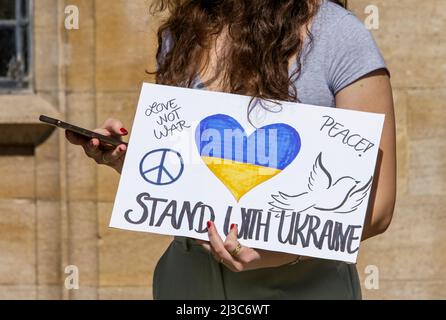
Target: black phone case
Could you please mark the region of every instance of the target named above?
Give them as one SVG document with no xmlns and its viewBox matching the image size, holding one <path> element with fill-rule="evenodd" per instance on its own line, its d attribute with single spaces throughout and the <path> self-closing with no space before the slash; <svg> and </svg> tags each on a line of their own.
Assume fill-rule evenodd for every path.
<svg viewBox="0 0 446 320">
<path fill-rule="evenodd" d="M 90 139 L 95 138 L 101 141 L 104 147 L 109 148 L 110 146 L 115 148 L 121 145 L 128 145 L 128 143 L 97 133 L 87 129 L 76 126 L 66 122 L 43 115 L 42 114 L 39 118 L 40 121 L 50 125 L 70 131 Z"/>
</svg>

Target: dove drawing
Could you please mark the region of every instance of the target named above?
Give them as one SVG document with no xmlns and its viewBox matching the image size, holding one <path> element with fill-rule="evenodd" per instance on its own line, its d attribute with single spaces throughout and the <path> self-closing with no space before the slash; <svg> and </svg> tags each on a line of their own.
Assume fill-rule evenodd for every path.
<svg viewBox="0 0 446 320">
<path fill-rule="evenodd" d="M 272 208 L 269 211 L 278 213 L 287 212 L 293 212 L 300 213 L 312 208 L 321 211 L 331 212 L 345 214 L 353 212 L 361 205 L 368 194 L 371 188 L 373 176 L 364 184 L 349 176 L 345 176 L 333 181 L 332 176 L 322 163 L 322 153 L 320 153 L 317 158 L 310 173 L 307 186 L 308 190 L 299 194 L 291 195 L 282 192 L 272 195 L 273 201 L 269 202 Z"/>
</svg>

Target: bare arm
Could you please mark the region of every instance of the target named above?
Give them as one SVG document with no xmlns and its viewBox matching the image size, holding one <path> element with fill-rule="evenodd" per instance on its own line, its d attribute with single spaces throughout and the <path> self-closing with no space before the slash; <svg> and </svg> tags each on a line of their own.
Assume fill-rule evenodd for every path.
<svg viewBox="0 0 446 320">
<path fill-rule="evenodd" d="M 386 117 L 380 147 L 379 157 L 376 170 L 369 208 L 365 222 L 362 240 L 381 234 L 388 228 L 392 218 L 396 195 L 396 153 L 395 122 L 392 92 L 389 78 L 385 70 L 378 70 L 367 75 L 339 92 L 336 96 L 337 107 L 341 108 L 386 114 Z M 209 222 L 208 229 L 210 242 L 199 241 L 205 249 L 211 252 L 217 260 L 222 262 L 229 268 L 236 272 L 253 269 L 279 266 L 296 260 L 296 256 L 290 254 L 260 250 L 244 247 L 243 246 L 236 259 L 229 254 L 237 245 L 237 227 L 233 228 L 227 238 L 223 240 L 214 227 L 212 222 Z M 306 256 L 302 259 L 311 259 Z"/>
<path fill-rule="evenodd" d="M 369 209 L 364 228 L 363 240 L 384 232 L 391 222 L 396 194 L 396 159 L 395 122 L 392 93 L 389 79 L 384 70 L 371 73 L 342 90 L 336 95 L 336 103 L 339 108 L 351 109 L 385 114 L 386 118 L 380 148 L 380 157 L 377 167 Z M 229 254 L 237 245 L 237 225 L 233 229 L 224 241 L 217 232 L 212 223 L 209 221 L 209 242 L 200 241 L 205 249 L 209 250 L 218 260 L 222 260 L 228 268 L 234 271 L 241 271 L 260 268 L 279 266 L 296 260 L 296 256 L 291 254 L 252 249 L 247 247 L 243 247 L 236 259 Z M 107 164 L 120 172 L 125 151 L 119 147 L 115 150 L 106 154 L 98 150 L 99 141 L 83 141 L 69 134 L 67 136 L 72 143 L 79 144 L 83 146 L 87 154 L 99 163 L 108 160 Z M 98 131 L 104 134 L 122 136 L 122 125 L 118 120 L 108 119 Z"/>
<path fill-rule="evenodd" d="M 379 154 L 369 208 L 365 222 L 362 241 L 385 232 L 391 222 L 395 203 L 396 193 L 396 144 L 395 119 L 392 92 L 390 80 L 387 74 L 384 70 L 378 70 L 362 78 L 339 92 L 336 96 L 336 106 L 341 108 L 386 114 Z"/>
</svg>

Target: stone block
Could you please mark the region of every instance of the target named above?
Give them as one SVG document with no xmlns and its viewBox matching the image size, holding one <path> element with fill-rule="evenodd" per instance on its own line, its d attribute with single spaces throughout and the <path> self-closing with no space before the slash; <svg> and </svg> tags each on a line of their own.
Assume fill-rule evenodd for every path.
<svg viewBox="0 0 446 320">
<path fill-rule="evenodd" d="M 100 266 L 99 271 L 101 287 L 150 287 L 152 284 L 153 271 L 157 262 L 171 241 L 171 237 L 145 233 L 140 233 L 109 228 L 108 225 L 110 220 L 112 208 L 112 203 L 101 203 L 99 205 L 99 214 L 100 220 L 99 224 L 100 236 L 99 254 Z"/>
<path fill-rule="evenodd" d="M 97 217 L 97 206 L 95 202 L 91 201 L 73 201 L 68 203 L 69 226 L 68 259 L 67 266 L 62 266 L 63 270 L 69 265 L 78 267 L 80 292 L 85 288 L 87 292 L 89 287 L 94 287 L 98 285 L 98 240 Z M 64 274 L 65 277 L 70 274 Z"/>
<path fill-rule="evenodd" d="M 0 156 L 0 198 L 33 198 L 35 195 L 35 159 L 31 156 L 24 156 L 13 155 L 9 156 Z"/>
<path fill-rule="evenodd" d="M 34 200 L 2 199 L 0 202 L 0 253 L 0 285 L 28 285 L 35 284 L 36 278 L 35 225 L 36 221 L 35 215 L 36 207 Z"/>
<path fill-rule="evenodd" d="M 408 145 L 409 155 L 409 164 L 408 168 L 409 184 L 409 194 L 414 195 L 444 195 L 446 191 L 446 167 L 445 163 L 446 155 L 446 140 L 441 137 L 432 138 L 417 140 L 410 140 Z"/>
<path fill-rule="evenodd" d="M 61 267 L 60 263 L 61 251 L 61 230 L 60 207 L 60 202 L 56 201 L 45 201 L 37 200 L 37 235 L 36 239 L 37 243 L 36 247 L 37 251 L 37 276 L 38 284 L 46 286 L 51 285 L 61 285 Z"/>
<path fill-rule="evenodd" d="M 140 82 L 149 79 L 145 72 L 147 70 L 153 71 L 155 67 L 155 49 L 156 28 L 151 24 L 157 20 L 152 19 L 148 11 L 150 3 L 140 0 L 130 2 L 122 0 L 112 1 L 100 0 L 96 2 L 96 36 L 97 42 L 96 59 L 97 63 L 96 70 L 96 83 L 98 91 L 138 91 L 140 88 Z"/>
<path fill-rule="evenodd" d="M 35 149 L 35 179 L 36 197 L 43 200 L 55 200 L 60 198 L 60 171 L 59 139 L 61 132 L 55 130 L 49 139 Z"/>
<path fill-rule="evenodd" d="M 96 200 L 96 176 L 97 164 L 91 159 L 86 156 L 82 147 L 72 145 L 67 142 L 67 182 L 69 186 L 68 191 L 68 195 L 69 199 L 74 201 L 81 200 Z M 92 129 L 96 128 L 95 118 L 94 99 L 93 94 L 68 94 L 67 101 L 69 110 L 68 115 L 68 121 L 76 125 L 87 128 Z"/>
</svg>

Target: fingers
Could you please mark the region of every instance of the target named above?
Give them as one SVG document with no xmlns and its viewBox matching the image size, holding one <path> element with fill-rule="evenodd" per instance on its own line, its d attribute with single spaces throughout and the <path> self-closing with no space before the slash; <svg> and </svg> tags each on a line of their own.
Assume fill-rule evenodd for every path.
<svg viewBox="0 0 446 320">
<path fill-rule="evenodd" d="M 82 146 L 87 156 L 93 159 L 97 164 L 104 164 L 116 169 L 119 173 L 122 167 L 127 149 L 127 145 L 123 144 L 110 150 L 109 145 L 104 145 L 97 139 L 89 139 L 70 131 L 65 131 L 65 135 L 68 141 L 73 144 Z M 95 132 L 105 136 L 114 136 L 120 138 L 129 134 L 128 132 L 123 126 L 121 121 L 114 119 L 107 119 L 100 128 L 93 130 Z"/>
<path fill-rule="evenodd" d="M 239 244 L 238 239 L 238 228 L 236 224 L 232 224 L 230 230 L 230 231 L 226 239 L 225 240 L 224 245 L 226 250 L 231 253 L 236 249 Z M 237 257 L 239 253 L 240 253 L 242 249 L 241 248 L 237 255 L 234 255 L 234 257 Z"/>
<path fill-rule="evenodd" d="M 125 145 L 120 145 L 112 151 L 103 153 L 102 158 L 102 163 L 105 164 L 111 164 L 115 163 L 120 160 L 125 155 L 127 148 Z"/>
<path fill-rule="evenodd" d="M 122 137 L 128 135 L 128 132 L 124 127 L 121 121 L 114 119 L 109 118 L 105 121 L 100 128 L 93 130 L 94 132 L 99 133 L 106 136 L 111 136 Z M 90 141 L 89 139 L 75 133 L 71 131 L 66 130 L 65 135 L 68 141 L 73 144 L 78 145 L 82 145 Z"/>
<path fill-rule="evenodd" d="M 100 163 L 102 159 L 102 152 L 99 148 L 101 142 L 97 139 L 92 139 L 90 140 L 84 144 L 82 144 L 82 146 L 84 150 L 87 155 L 88 156 L 93 159 L 98 163 Z"/>
<path fill-rule="evenodd" d="M 68 141 L 73 144 L 76 145 L 82 145 L 88 142 L 89 141 L 88 138 L 86 138 L 71 131 L 66 130 L 65 133 L 65 135 Z"/>
<path fill-rule="evenodd" d="M 202 240 L 198 239 L 194 239 L 195 243 L 197 243 L 197 244 L 202 246 L 207 252 L 212 253 L 211 247 L 209 242 L 207 241 Z"/>
<path fill-rule="evenodd" d="M 228 244 L 235 244 L 234 248 L 232 248 L 233 251 L 236 245 L 237 247 L 238 241 L 238 227 L 236 224 L 232 224 L 230 228 L 230 231 L 225 241 L 225 247 L 227 243 Z"/>
<path fill-rule="evenodd" d="M 93 130 L 96 134 L 97 133 L 101 134 L 105 136 L 110 136 L 113 134 L 107 129 L 103 128 L 100 128 Z"/>
<path fill-rule="evenodd" d="M 207 252 L 212 253 L 212 249 L 210 244 L 208 243 L 202 243 L 201 245 Z"/>
<path fill-rule="evenodd" d="M 222 261 L 227 267 L 233 271 L 238 272 L 242 271 L 244 268 L 243 264 L 233 258 L 226 248 L 224 243 L 217 231 L 213 222 L 209 220 L 208 225 L 208 233 L 210 246 L 213 253 L 217 261 Z"/>
<path fill-rule="evenodd" d="M 92 139 L 87 143 L 82 146 L 86 154 L 91 158 L 98 164 L 102 164 L 107 165 L 114 168 L 119 165 L 122 165 L 123 161 L 127 148 L 125 145 L 121 145 L 109 152 L 105 152 L 100 149 L 100 141 L 97 139 Z"/>
<path fill-rule="evenodd" d="M 240 244 L 238 240 L 238 226 L 232 223 L 230 231 L 226 239 L 224 244 L 227 251 L 232 255 L 234 259 L 240 262 L 244 265 L 245 270 L 250 268 L 254 261 L 260 260 L 260 256 L 258 251 L 252 249 L 244 246 L 239 246 Z"/>
<path fill-rule="evenodd" d="M 238 226 L 232 223 L 230 231 L 224 243 L 226 250 L 232 255 L 235 260 L 239 261 L 245 265 L 251 262 L 254 258 L 250 252 L 249 248 L 243 246 L 239 247 L 240 244 L 238 240 Z"/>
<path fill-rule="evenodd" d="M 108 119 L 102 124 L 101 129 L 105 129 L 106 130 L 111 134 L 108 135 L 119 136 L 117 137 L 129 135 L 128 134 L 128 132 L 124 127 L 121 121 L 120 121 L 116 119 L 109 118 L 111 119 Z"/>
</svg>

